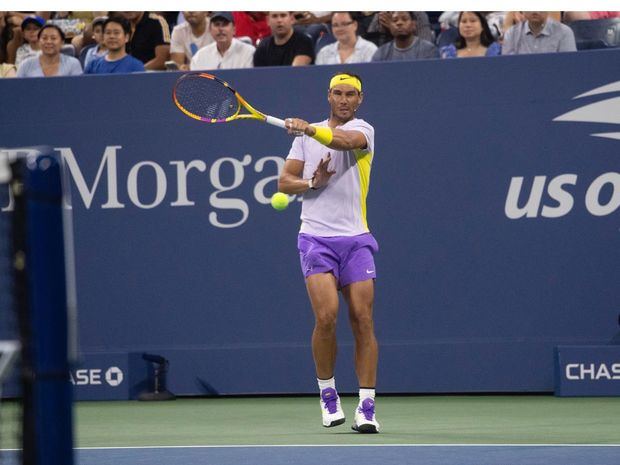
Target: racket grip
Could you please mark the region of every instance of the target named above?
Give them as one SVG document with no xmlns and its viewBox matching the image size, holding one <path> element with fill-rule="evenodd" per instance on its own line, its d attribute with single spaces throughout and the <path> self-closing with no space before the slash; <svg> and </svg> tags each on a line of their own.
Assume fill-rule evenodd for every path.
<svg viewBox="0 0 620 465">
<path fill-rule="evenodd" d="M 265 118 L 265 122 L 272 125 L 285 129 L 286 129 L 285 125 L 285 121 L 283 120 L 272 116 L 266 115 Z"/>
</svg>

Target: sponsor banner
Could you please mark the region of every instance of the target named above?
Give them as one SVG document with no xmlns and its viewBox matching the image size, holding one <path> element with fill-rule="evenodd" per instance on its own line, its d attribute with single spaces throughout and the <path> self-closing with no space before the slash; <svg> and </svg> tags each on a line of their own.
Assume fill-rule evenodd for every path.
<svg viewBox="0 0 620 465">
<path fill-rule="evenodd" d="M 70 371 L 70 381 L 73 385 L 74 399 L 79 400 L 129 400 L 129 366 L 127 353 L 87 353 L 81 355 L 80 363 Z"/>
<path fill-rule="evenodd" d="M 560 396 L 620 396 L 620 345 L 607 345 L 605 346 L 557 346 L 555 353 L 556 372 L 555 383 L 555 395 Z"/>
<path fill-rule="evenodd" d="M 552 350 L 559 345 L 603 345 L 617 333 L 620 272 L 620 83 L 617 70 L 620 50 L 464 60 L 421 60 L 414 62 L 355 64 L 348 68 L 363 78 L 364 100 L 357 115 L 375 127 L 375 146 L 367 207 L 368 226 L 379 243 L 374 313 L 381 354 L 378 382 L 384 392 L 554 391 Z M 40 80 L 17 79 L 0 80 L 3 105 L 16 111 L 0 113 L 0 141 L 5 148 L 46 143 L 62 156 L 73 194 L 67 208 L 73 209 L 81 351 L 86 353 L 119 352 L 171 354 L 170 386 L 175 394 L 204 394 L 202 379 L 225 394 L 315 392 L 314 369 L 309 342 L 314 321 L 300 268 L 296 241 L 300 223 L 301 196 L 292 196 L 288 209 L 278 213 L 268 204 L 294 139 L 279 128 L 249 121 L 207 125 L 182 115 L 171 100 L 171 91 L 179 73 L 148 73 L 140 75 L 85 76 Z M 254 106 L 279 117 L 299 116 L 314 123 L 328 117 L 327 85 L 338 66 L 217 71 Z M 338 327 L 339 356 L 336 375 L 340 391 L 356 391 L 352 336 L 343 302 Z M 75 373 L 76 389 L 98 389 L 113 394 L 126 387 L 127 377 L 115 388 L 105 381 L 108 368 L 122 365 L 112 360 L 79 368 L 102 371 Z M 0 210 L 12 209 L 10 198 Z"/>
</svg>

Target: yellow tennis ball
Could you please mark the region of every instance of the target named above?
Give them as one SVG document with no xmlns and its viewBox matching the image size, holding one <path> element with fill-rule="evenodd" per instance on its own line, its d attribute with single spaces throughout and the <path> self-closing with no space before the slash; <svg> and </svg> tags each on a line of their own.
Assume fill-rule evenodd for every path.
<svg viewBox="0 0 620 465">
<path fill-rule="evenodd" d="M 279 192 L 277 192 L 272 196 L 271 200 L 271 204 L 273 208 L 279 211 L 286 209 L 289 203 L 289 200 L 287 195 L 283 193 Z"/>
</svg>

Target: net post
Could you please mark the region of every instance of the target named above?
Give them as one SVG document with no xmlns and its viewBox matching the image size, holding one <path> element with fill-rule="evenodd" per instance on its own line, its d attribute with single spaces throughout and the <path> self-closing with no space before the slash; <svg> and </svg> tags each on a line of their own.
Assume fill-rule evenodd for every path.
<svg viewBox="0 0 620 465">
<path fill-rule="evenodd" d="M 15 204 L 14 218 L 25 230 L 14 230 L 14 246 L 16 258 L 16 285 L 25 294 L 18 298 L 22 344 L 22 378 L 24 405 L 23 462 L 27 465 L 73 465 L 72 386 L 70 382 L 70 369 L 68 355 L 68 330 L 64 224 L 62 176 L 62 163 L 58 155 L 50 148 L 40 148 L 12 165 L 13 171 L 12 191 Z M 19 257 L 23 257 L 21 266 Z"/>
</svg>

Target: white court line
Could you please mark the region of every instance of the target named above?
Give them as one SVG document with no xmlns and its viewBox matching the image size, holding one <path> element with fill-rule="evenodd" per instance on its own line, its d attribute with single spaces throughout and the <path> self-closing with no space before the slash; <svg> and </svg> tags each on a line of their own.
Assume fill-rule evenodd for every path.
<svg viewBox="0 0 620 465">
<path fill-rule="evenodd" d="M 593 447 L 596 448 L 613 448 L 620 447 L 620 444 L 494 444 L 489 444 L 303 444 L 285 445 L 279 444 L 267 445 L 263 444 L 251 445 L 190 445 L 124 446 L 81 447 L 74 448 L 74 450 L 129 450 L 134 449 L 138 450 L 143 449 L 183 449 L 220 448 L 285 448 L 336 447 L 423 447 L 429 448 L 436 447 L 530 447 L 543 448 L 558 447 L 581 448 Z M 0 449 L 0 452 L 5 452 L 18 451 L 21 449 Z"/>
<path fill-rule="evenodd" d="M 168 446 L 116 446 L 94 447 L 79 447 L 74 450 L 113 450 L 117 449 L 121 450 L 126 449 L 181 449 L 185 448 L 189 449 L 210 448 L 288 448 L 293 447 L 297 448 L 302 447 L 539 447 L 543 448 L 554 447 L 597 447 L 601 448 L 606 447 L 620 447 L 620 444 L 323 444 L 269 445 L 262 444 L 258 445 L 190 445 L 184 446 L 180 445 Z"/>
</svg>

